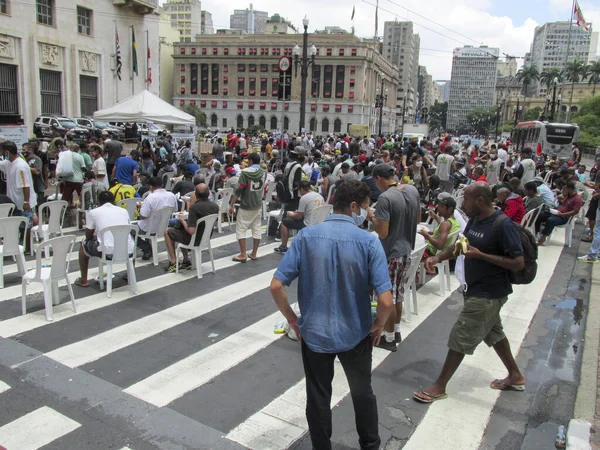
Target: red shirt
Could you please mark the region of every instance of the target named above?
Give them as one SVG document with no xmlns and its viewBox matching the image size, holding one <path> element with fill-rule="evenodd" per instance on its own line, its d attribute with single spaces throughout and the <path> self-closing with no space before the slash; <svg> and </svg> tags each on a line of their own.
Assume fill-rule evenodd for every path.
<svg viewBox="0 0 600 450">
<path fill-rule="evenodd" d="M 478 182 L 482 181 L 487 183 L 487 179 L 485 175 L 482 175 L 480 176 L 474 181 Z"/>
<path fill-rule="evenodd" d="M 583 202 L 581 197 L 579 194 L 575 194 L 571 197 L 566 197 L 563 201 L 558 208 L 558 212 L 565 213 L 573 212 L 578 213 L 582 206 L 583 206 Z"/>
<path fill-rule="evenodd" d="M 506 215 L 511 219 L 519 225 L 526 213 L 522 197 L 518 196 L 512 198 L 507 199 L 504 204 L 502 209 L 505 215 Z"/>
<path fill-rule="evenodd" d="M 367 159 L 367 155 L 365 154 L 360 154 L 362 155 L 358 155 L 358 160 L 361 162 L 365 162 Z"/>
</svg>

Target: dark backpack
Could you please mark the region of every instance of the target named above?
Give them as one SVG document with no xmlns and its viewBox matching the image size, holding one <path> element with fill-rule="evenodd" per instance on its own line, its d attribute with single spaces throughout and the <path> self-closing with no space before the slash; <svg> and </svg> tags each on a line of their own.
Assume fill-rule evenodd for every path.
<svg viewBox="0 0 600 450">
<path fill-rule="evenodd" d="M 295 176 L 297 171 L 302 169 L 301 168 L 300 164 L 296 162 L 293 162 L 288 164 L 284 171 L 283 186 L 284 189 L 283 196 L 279 198 L 282 203 L 289 203 L 298 199 L 299 197 L 297 184 L 294 181 Z"/>
<path fill-rule="evenodd" d="M 530 232 L 519 225 L 515 224 L 519 234 L 523 248 L 524 264 L 523 270 L 509 271 L 509 281 L 513 284 L 529 284 L 536 278 L 537 269 L 538 247 L 534 237 Z M 494 222 L 493 227 L 495 235 L 502 236 L 500 228 L 505 220 L 512 220 L 502 213 Z"/>
</svg>

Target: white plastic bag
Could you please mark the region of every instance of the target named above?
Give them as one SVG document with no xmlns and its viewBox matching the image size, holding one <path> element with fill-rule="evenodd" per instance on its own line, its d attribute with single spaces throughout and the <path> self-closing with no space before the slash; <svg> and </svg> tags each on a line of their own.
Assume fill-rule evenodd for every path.
<svg viewBox="0 0 600 450">
<path fill-rule="evenodd" d="M 73 176 L 73 160 L 71 151 L 64 151 L 58 154 L 58 161 L 57 165 L 56 172 L 57 177 L 69 177 Z"/>
<path fill-rule="evenodd" d="M 467 291 L 467 286 L 465 274 L 465 269 L 464 265 L 465 257 L 464 255 L 459 255 L 456 259 L 455 271 L 455 275 L 460 284 L 465 292 Z"/>
</svg>

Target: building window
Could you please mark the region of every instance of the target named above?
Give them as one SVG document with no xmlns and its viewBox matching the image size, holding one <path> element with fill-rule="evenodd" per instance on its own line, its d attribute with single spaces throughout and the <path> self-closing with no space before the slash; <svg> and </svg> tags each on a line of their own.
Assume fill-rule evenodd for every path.
<svg viewBox="0 0 600 450">
<path fill-rule="evenodd" d="M 92 10 L 77 6 L 77 19 L 78 33 L 89 36 L 91 35 Z"/>
<path fill-rule="evenodd" d="M 283 125 L 284 130 L 288 130 L 289 128 L 289 118 L 286 116 L 284 116 L 284 120 Z"/>
<path fill-rule="evenodd" d="M 191 49 L 191 53 L 192 55 L 196 55 L 196 47 L 192 47 Z"/>
<path fill-rule="evenodd" d="M 321 69 L 321 65 L 313 65 L 312 71 L 312 75 L 311 88 L 312 97 L 318 98 L 320 94 Z"/>
<path fill-rule="evenodd" d="M 279 104 L 276 103 L 271 103 L 271 110 L 275 110 L 277 109 L 277 105 Z"/>
<path fill-rule="evenodd" d="M 266 96 L 267 94 L 267 78 L 261 78 L 260 83 L 260 95 L 262 96 Z"/>
<path fill-rule="evenodd" d="M 212 64 L 211 69 L 211 87 L 212 93 L 213 95 L 217 95 L 219 90 L 219 64 Z"/>
<path fill-rule="evenodd" d="M 272 64 L 272 71 L 275 72 L 279 72 L 279 69 L 278 64 Z"/>
<path fill-rule="evenodd" d="M 256 87 L 256 78 L 250 78 L 249 81 L 249 94 L 250 96 L 254 96 L 255 95 Z"/>
<path fill-rule="evenodd" d="M 223 128 L 227 128 L 227 118 L 223 118 L 222 121 L 222 126 Z"/>
<path fill-rule="evenodd" d="M 223 109 L 227 109 L 228 104 L 227 101 L 223 101 L 222 103 L 222 107 Z"/>
<path fill-rule="evenodd" d="M 228 48 L 224 48 L 223 51 L 224 55 L 229 55 L 229 50 Z"/>
<path fill-rule="evenodd" d="M 92 116 L 94 112 L 98 110 L 98 98 L 97 77 L 93 77 L 80 75 L 80 107 L 82 116 Z"/>
<path fill-rule="evenodd" d="M 343 65 L 338 65 L 336 69 L 336 98 L 343 98 L 344 94 L 345 74 L 345 66 Z"/>
<path fill-rule="evenodd" d="M 206 55 L 207 54 L 207 50 L 206 48 L 202 48 L 202 55 Z"/>
<path fill-rule="evenodd" d="M 344 56 L 344 49 L 339 49 L 339 56 Z"/>
<path fill-rule="evenodd" d="M 228 90 L 229 89 L 225 88 L 223 90 L 223 95 L 226 96 L 228 95 Z"/>
<path fill-rule="evenodd" d="M 332 54 L 332 50 L 331 48 L 327 48 L 326 51 L 327 56 L 331 56 Z"/>
<path fill-rule="evenodd" d="M 324 104 L 326 105 L 323 105 L 323 112 L 328 112 L 330 107 L 328 104 Z"/>
<path fill-rule="evenodd" d="M 355 86 L 355 79 L 351 79 L 350 78 L 349 83 L 350 88 L 354 88 Z"/>
<path fill-rule="evenodd" d="M 333 66 L 331 65 L 328 65 L 324 66 L 324 82 L 323 91 L 324 95 L 322 95 L 326 98 L 331 98 L 332 89 L 333 71 Z"/>
<path fill-rule="evenodd" d="M 268 64 L 261 64 L 260 67 L 260 72 L 268 72 Z"/>
<path fill-rule="evenodd" d="M 246 67 L 245 64 L 238 64 L 238 72 L 244 72 L 246 71 Z"/>
<path fill-rule="evenodd" d="M 223 72 L 226 73 L 228 72 L 228 64 L 224 64 L 223 68 Z"/>
<path fill-rule="evenodd" d="M 245 78 L 241 77 L 239 77 L 238 80 L 238 95 L 244 95 L 245 85 Z"/>
<path fill-rule="evenodd" d="M 217 48 L 213 48 L 213 55 L 217 55 L 218 54 L 218 50 Z"/>
<path fill-rule="evenodd" d="M 181 64 L 180 67 L 180 71 L 183 72 L 185 71 L 185 64 Z"/>
<path fill-rule="evenodd" d="M 191 82 L 190 87 L 192 93 L 195 94 L 197 93 L 198 83 L 198 65 L 196 64 L 191 64 L 190 67 L 190 79 L 191 77 L 190 84 Z"/>
<path fill-rule="evenodd" d="M 185 83 L 185 77 L 183 74 L 180 78 L 180 82 L 183 83 Z"/>
<path fill-rule="evenodd" d="M 279 92 L 279 82 L 278 78 L 273 78 L 272 81 L 272 95 L 277 96 Z"/>
<path fill-rule="evenodd" d="M 266 120 L 265 116 L 262 116 L 262 114 L 259 118 L 259 126 L 263 128 L 264 129 L 266 129 Z M 260 108 L 263 109 L 265 108 Z"/>
<path fill-rule="evenodd" d="M 249 72 L 256 72 L 257 67 L 256 64 L 249 64 Z"/>
<path fill-rule="evenodd" d="M 255 119 L 253 115 L 250 115 L 248 118 L 248 127 L 250 127 L 254 125 L 255 123 Z"/>
<path fill-rule="evenodd" d="M 322 121 L 322 132 L 329 132 L 329 120 L 326 118 L 325 117 Z"/>
<path fill-rule="evenodd" d="M 217 127 L 218 125 L 218 119 L 216 114 L 212 114 L 211 117 L 211 127 Z"/>
<path fill-rule="evenodd" d="M 238 115 L 236 121 L 237 128 L 239 129 L 243 128 L 244 124 L 243 117 L 242 115 Z"/>
<path fill-rule="evenodd" d="M 315 117 L 313 117 L 310 119 L 309 126 L 309 130 L 312 132 L 316 131 L 316 124 L 317 122 Z"/>
<path fill-rule="evenodd" d="M 287 111 L 289 110 L 289 103 L 284 103 L 284 110 Z"/>
<path fill-rule="evenodd" d="M 266 103 L 263 102 L 259 104 L 259 108 L 262 110 L 265 110 L 266 108 Z M 264 125 L 263 126 L 264 128 Z"/>
<path fill-rule="evenodd" d="M 353 112 L 353 107 L 354 109 L 353 105 L 349 105 L 348 108 L 348 112 L 351 113 Z"/>
<path fill-rule="evenodd" d="M 336 133 L 340 133 L 341 131 L 341 126 L 342 124 L 340 119 L 336 119 L 334 122 L 334 128 L 333 132 Z"/>
<path fill-rule="evenodd" d="M 357 56 L 357 49 L 352 49 L 351 51 L 351 55 L 353 56 Z"/>
<path fill-rule="evenodd" d="M 185 55 L 186 51 L 185 47 L 180 47 L 180 53 L 181 55 Z"/>
<path fill-rule="evenodd" d="M 37 22 L 41 24 L 53 26 L 54 24 L 53 18 L 54 14 L 53 6 L 54 0 L 36 0 L 37 6 Z"/>
<path fill-rule="evenodd" d="M 62 114 L 61 83 L 61 72 L 40 69 L 41 103 L 41 114 Z"/>
<path fill-rule="evenodd" d="M 277 117 L 273 116 L 272 116 L 270 120 L 270 129 L 272 130 L 276 130 L 277 128 L 277 121 L 278 123 Z"/>
<path fill-rule="evenodd" d="M 17 65 L 0 64 L 0 117 L 6 115 L 18 115 L 19 109 L 18 100 Z"/>
<path fill-rule="evenodd" d="M 7 5 L 8 0 L 0 0 L 0 14 L 8 14 L 8 3 Z"/>
</svg>

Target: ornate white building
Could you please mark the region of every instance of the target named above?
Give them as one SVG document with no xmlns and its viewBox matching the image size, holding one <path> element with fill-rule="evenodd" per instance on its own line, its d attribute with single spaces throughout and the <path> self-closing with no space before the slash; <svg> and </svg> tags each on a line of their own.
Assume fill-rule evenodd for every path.
<svg viewBox="0 0 600 450">
<path fill-rule="evenodd" d="M 107 107 L 145 89 L 158 94 L 160 81 L 159 64 L 158 16 L 154 12 L 158 6 L 158 0 L 80 0 L 76 3 L 69 0 L 4 0 L 5 9 L 0 10 L 0 123 L 7 124 L 22 123 L 31 128 L 36 117 L 42 114 L 53 114 L 74 117 L 92 115 L 95 110 Z M 117 77 L 116 52 L 116 35 L 118 31 L 122 66 L 120 82 Z M 138 75 L 133 74 L 132 53 L 132 30 L 136 37 Z M 152 75 L 152 84 L 148 83 L 147 59 L 148 49 L 147 41 L 150 47 Z"/>
</svg>

